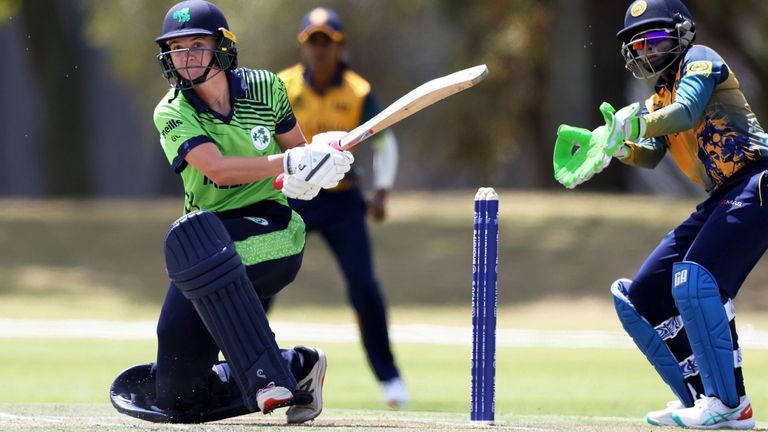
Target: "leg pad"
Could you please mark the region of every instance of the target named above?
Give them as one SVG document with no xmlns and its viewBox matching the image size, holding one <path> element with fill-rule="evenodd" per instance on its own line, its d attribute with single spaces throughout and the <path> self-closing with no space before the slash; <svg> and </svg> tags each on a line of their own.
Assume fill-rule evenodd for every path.
<svg viewBox="0 0 768 432">
<path fill-rule="evenodd" d="M 728 319 L 717 282 L 708 270 L 695 262 L 683 261 L 673 265 L 673 287 L 672 292 L 676 305 L 682 316 L 689 341 L 701 375 L 706 395 L 718 397 L 725 404 L 732 407 L 739 405 L 739 398 L 736 387 L 734 369 L 735 365 L 733 342 Z"/>
<path fill-rule="evenodd" d="M 188 214 L 176 221 L 168 231 L 165 241 L 166 266 L 169 276 L 186 298 L 190 300 L 216 342 L 223 352 L 242 393 L 245 404 L 254 411 L 258 410 L 256 403 L 256 392 L 271 382 L 294 391 L 296 382 L 281 356 L 260 301 L 246 273 L 234 244 L 221 221 L 212 212 L 198 211 Z"/>
<path fill-rule="evenodd" d="M 611 291 L 618 316 L 626 332 L 630 335 L 637 346 L 682 403 L 687 407 L 692 407 L 695 399 L 684 382 L 684 376 L 679 364 L 664 341 L 646 319 L 639 314 L 628 298 L 626 288 L 632 282 L 627 279 L 619 279 L 612 284 Z"/>
</svg>

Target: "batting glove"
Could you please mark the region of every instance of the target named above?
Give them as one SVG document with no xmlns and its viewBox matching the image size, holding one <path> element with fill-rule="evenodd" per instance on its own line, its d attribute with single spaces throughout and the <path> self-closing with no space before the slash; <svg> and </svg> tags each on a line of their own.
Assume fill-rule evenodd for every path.
<svg viewBox="0 0 768 432">
<path fill-rule="evenodd" d="M 289 198 L 303 200 L 310 200 L 318 194 L 321 188 L 320 186 L 300 179 L 294 175 L 286 175 L 283 179 L 283 184 L 282 191 L 285 196 Z"/>
<path fill-rule="evenodd" d="M 293 175 L 302 180 L 319 186 L 326 189 L 335 187 L 338 183 L 351 168 L 354 158 L 350 151 L 339 151 L 339 140 L 346 132 L 327 132 L 313 137 L 312 143 L 305 146 L 292 148 L 286 151 L 284 159 L 284 169 L 286 174 Z"/>
</svg>

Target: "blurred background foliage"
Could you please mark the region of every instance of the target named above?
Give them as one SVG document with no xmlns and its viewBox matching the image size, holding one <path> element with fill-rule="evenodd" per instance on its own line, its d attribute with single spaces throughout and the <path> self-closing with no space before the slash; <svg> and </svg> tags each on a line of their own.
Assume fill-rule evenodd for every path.
<svg viewBox="0 0 768 432">
<path fill-rule="evenodd" d="M 241 65 L 278 71 L 298 61 L 296 35 L 302 14 L 316 5 L 333 7 L 342 15 L 347 33 L 350 65 L 370 80 L 384 106 L 421 83 L 462 68 L 486 62 L 491 70 L 488 79 L 476 88 L 437 105 L 394 127 L 401 143 L 401 168 L 396 185 L 404 189 L 455 189 L 488 184 L 508 188 L 557 189 L 551 175 L 551 152 L 557 125 L 564 122 L 594 128 L 600 121 L 597 105 L 604 99 L 618 106 L 647 97 L 651 84 L 635 80 L 624 70 L 615 33 L 621 28 L 628 1 L 574 0 L 330 0 L 324 1 L 218 0 L 237 36 Z M 0 76 L 0 195 L 42 197 L 158 196 L 181 193 L 181 185 L 164 160 L 151 119 L 153 108 L 166 87 L 154 58 L 163 15 L 174 1 L 134 0 L 0 0 L 0 44 L 5 54 Z M 700 0 L 688 2 L 697 24 L 697 41 L 717 49 L 735 71 L 759 118 L 765 120 L 768 92 L 763 82 L 768 73 L 768 2 L 761 0 Z M 615 164 L 582 189 L 700 195 L 667 164 L 654 171 L 631 169 Z"/>
</svg>

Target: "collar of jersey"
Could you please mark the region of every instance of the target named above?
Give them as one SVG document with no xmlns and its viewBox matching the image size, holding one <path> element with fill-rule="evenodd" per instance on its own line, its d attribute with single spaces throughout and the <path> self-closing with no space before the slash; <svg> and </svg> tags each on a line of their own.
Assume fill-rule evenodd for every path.
<svg viewBox="0 0 768 432">
<path fill-rule="evenodd" d="M 224 116 L 214 111 L 191 89 L 182 90 L 183 95 L 192 105 L 198 113 L 209 112 L 226 123 L 229 123 L 234 113 L 235 100 L 245 95 L 247 89 L 245 81 L 242 76 L 240 69 L 225 71 L 228 80 L 230 96 L 230 100 L 232 109 L 228 116 Z"/>
<path fill-rule="evenodd" d="M 347 67 L 345 63 L 340 61 L 337 67 L 336 73 L 332 81 L 331 86 L 338 87 L 342 85 L 343 81 L 343 74 Z M 311 70 L 308 65 L 304 64 L 303 77 L 304 80 L 307 85 L 320 94 L 324 93 L 312 85 L 312 74 Z"/>
</svg>

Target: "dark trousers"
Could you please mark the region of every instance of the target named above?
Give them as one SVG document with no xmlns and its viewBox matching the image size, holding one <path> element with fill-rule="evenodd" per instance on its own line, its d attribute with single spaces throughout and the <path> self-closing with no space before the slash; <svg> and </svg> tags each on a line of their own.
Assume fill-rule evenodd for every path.
<svg viewBox="0 0 768 432">
<path fill-rule="evenodd" d="M 705 267 L 716 279 L 724 302 L 736 296 L 744 280 L 768 247 L 768 171 L 768 162 L 757 162 L 743 169 L 719 189 L 711 193 L 684 222 L 667 234 L 646 260 L 631 284 L 628 294 L 630 300 L 640 314 L 655 326 L 671 317 L 679 315 L 672 294 L 672 264 L 683 260 L 695 262 Z M 677 336 L 666 341 L 678 361 L 688 358 L 692 352 L 683 328 Z M 741 369 L 737 368 L 737 385 L 740 395 L 744 394 Z M 735 349 L 739 347 L 733 320 L 731 329 Z M 689 383 L 703 393 L 698 376 Z"/>
<path fill-rule="evenodd" d="M 290 206 L 302 216 L 308 232 L 318 232 L 326 241 L 336 258 L 346 283 L 348 299 L 356 313 L 361 333 L 361 338 L 371 366 L 378 380 L 383 381 L 399 376 L 390 345 L 385 302 L 374 273 L 371 246 L 366 219 L 366 203 L 359 188 L 351 188 L 346 190 L 335 192 L 323 191 L 311 201 L 289 200 Z"/>
</svg>

